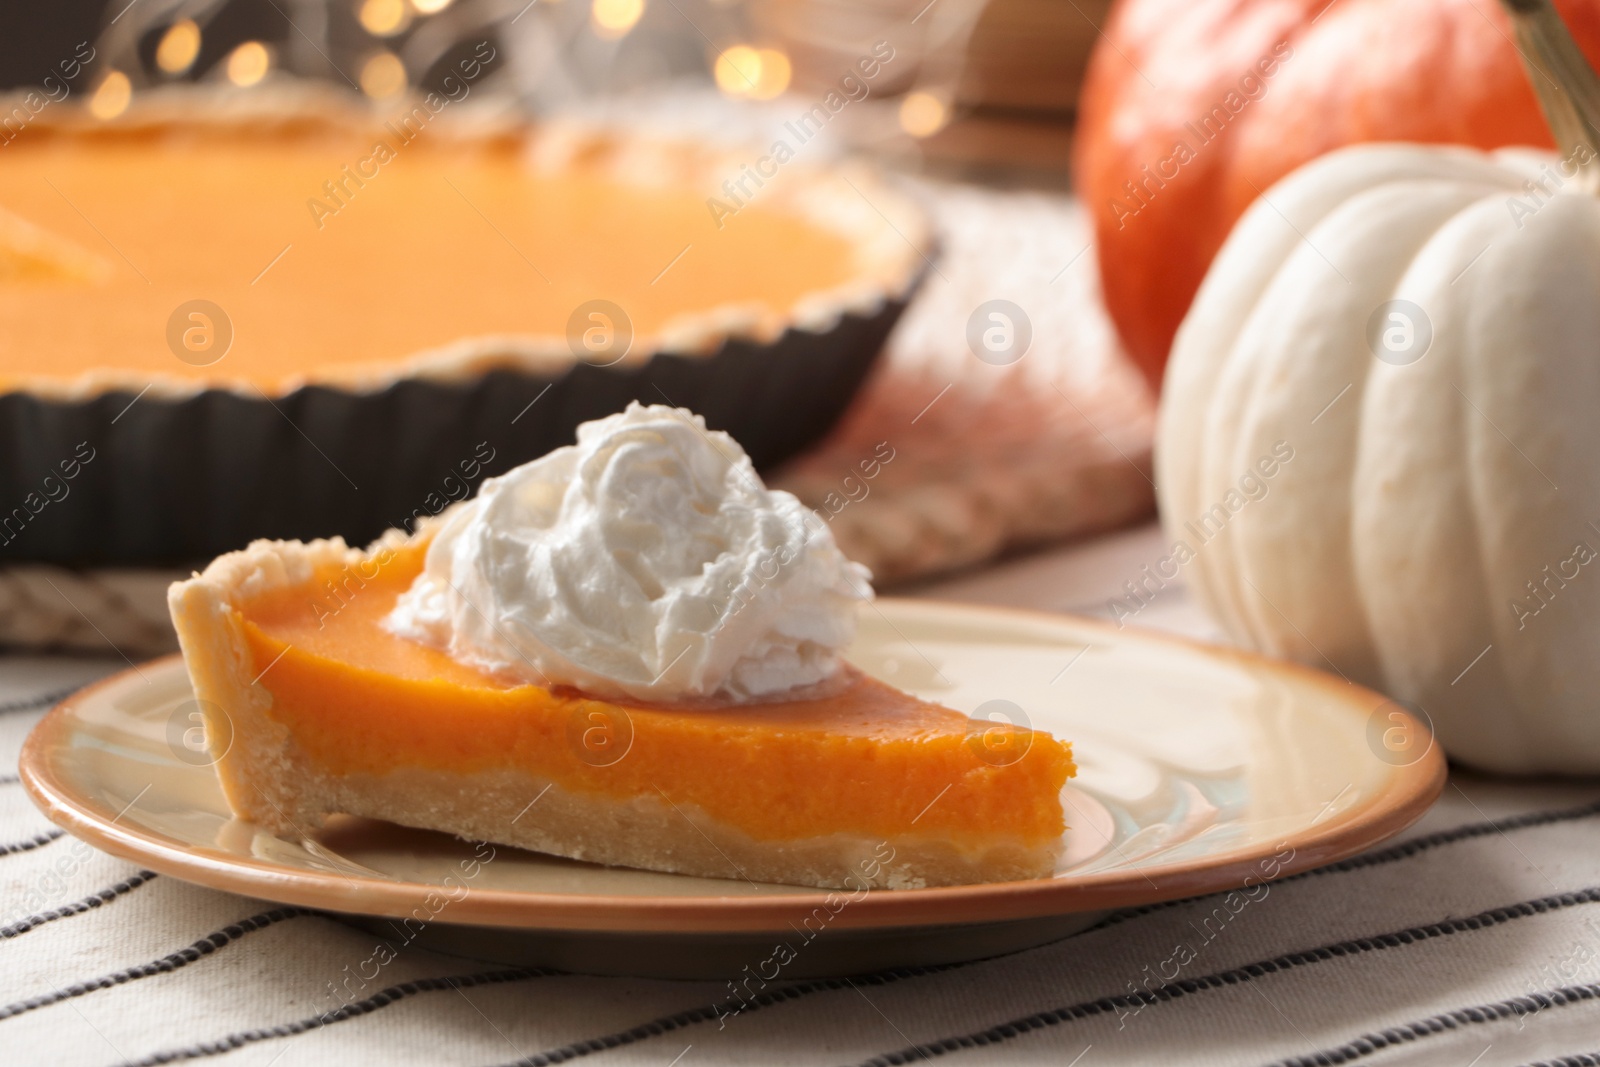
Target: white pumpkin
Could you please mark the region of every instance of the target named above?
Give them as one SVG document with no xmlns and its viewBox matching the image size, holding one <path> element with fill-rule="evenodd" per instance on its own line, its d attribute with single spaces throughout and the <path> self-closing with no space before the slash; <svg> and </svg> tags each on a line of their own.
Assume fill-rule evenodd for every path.
<svg viewBox="0 0 1600 1067">
<path fill-rule="evenodd" d="M 1157 443 L 1157 479 L 1164 523 L 1187 581 L 1227 631 L 1247 646 L 1333 671 L 1422 707 L 1448 754 L 1475 766 L 1502 771 L 1600 772 L 1600 202 L 1581 169 L 1550 154 L 1385 145 L 1349 148 L 1316 160 L 1273 187 L 1246 213 L 1215 261 L 1176 340 L 1165 383 Z"/>
</svg>

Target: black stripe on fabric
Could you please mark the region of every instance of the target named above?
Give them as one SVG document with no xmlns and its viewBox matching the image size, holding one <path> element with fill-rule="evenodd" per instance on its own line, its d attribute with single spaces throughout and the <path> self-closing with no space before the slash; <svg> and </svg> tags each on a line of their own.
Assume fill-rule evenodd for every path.
<svg viewBox="0 0 1600 1067">
<path fill-rule="evenodd" d="M 968 965 L 963 962 L 937 965 L 899 968 L 851 979 L 841 978 L 807 980 L 769 991 L 760 992 L 742 1000 L 731 998 L 713 1004 L 681 1011 L 619 1032 L 544 1051 L 516 1061 L 506 1067 L 545 1067 L 655 1037 L 677 1029 L 796 999 L 817 992 L 849 989 L 852 984 L 882 986 L 906 978 L 946 971 Z"/>
<path fill-rule="evenodd" d="M 76 685 L 61 690 L 0 704 L 0 714 L 32 710 L 56 704 L 80 690 L 83 685 Z"/>
<path fill-rule="evenodd" d="M 1555 1060 L 1545 1060 L 1527 1064 L 1522 1067 L 1600 1067 L 1600 1052 L 1570 1054 Z"/>
<path fill-rule="evenodd" d="M 124 880 L 80 900 L 27 917 L 4 927 L 0 927 L 0 940 L 9 940 L 45 924 L 59 919 L 93 910 L 126 894 L 157 877 L 155 872 L 144 870 Z"/>
<path fill-rule="evenodd" d="M 1310 949 L 1297 951 L 1192 979 L 1178 979 L 1152 989 L 1110 996 L 1028 1015 L 975 1032 L 896 1050 L 863 1061 L 858 1067 L 893 1067 L 965 1049 L 998 1044 L 1037 1029 L 1127 1009 L 1138 1010 L 1185 996 L 1253 981 L 1273 974 L 1319 963 L 1422 943 L 1438 938 L 1493 928 L 1509 922 L 1575 906 L 1600 902 L 1600 888 L 1591 887 L 1580 891 L 1532 899 L 1467 916 L 1372 936 L 1350 939 Z"/>
<path fill-rule="evenodd" d="M 20 783 L 20 779 L 19 775 L 9 774 L 7 775 L 0 775 L 0 786 L 12 785 Z"/>
<path fill-rule="evenodd" d="M 743 1013 L 800 998 L 807 995 L 847 988 L 844 979 L 803 981 L 775 990 L 762 992 L 742 1001 L 728 1000 L 713 1005 L 681 1011 L 618 1032 L 542 1052 L 518 1064 L 529 1065 L 560 1062 L 664 1034 L 672 1030 L 718 1019 L 736 1007 Z M 1270 882 L 1274 886 L 1320 875 L 1355 870 L 1401 861 L 1441 846 L 1490 834 L 1565 822 L 1600 815 L 1600 801 L 1576 808 L 1538 812 L 1459 827 L 1426 835 L 1386 848 Z M 855 978 L 854 982 L 884 985 L 983 961 L 966 961 L 942 965 L 893 969 Z M 1120 911 L 1070 937 L 1076 937 L 1150 913 L 1208 899 L 1202 895 Z"/>
<path fill-rule="evenodd" d="M 216 1040 L 200 1043 L 184 1048 L 160 1051 L 138 1060 L 126 1061 L 116 1067 L 145 1067 L 218 1055 L 261 1041 L 290 1037 L 370 1013 L 400 1000 L 422 993 L 507 983 L 542 977 L 562 976 L 564 972 L 532 968 L 521 968 L 455 976 L 423 978 L 386 988 L 364 999 L 320 1015 L 277 1026 L 240 1031 Z"/>
<path fill-rule="evenodd" d="M 1442 846 L 1493 834 L 1582 820 L 1600 815 L 1600 800 L 1574 808 L 1535 812 L 1467 825 L 1416 837 L 1388 847 L 1368 852 L 1340 861 L 1277 879 L 1268 884 L 1276 886 L 1331 874 L 1360 870 L 1411 858 Z M 1120 910 L 1074 936 L 1080 936 L 1149 914 L 1185 905 L 1206 897 L 1190 897 Z"/>
<path fill-rule="evenodd" d="M 1477 1025 L 1527 1017 L 1552 1008 L 1563 1007 L 1600 998 L 1600 983 L 1563 987 L 1543 992 L 1532 993 L 1496 1002 L 1452 1010 L 1361 1036 L 1334 1048 L 1274 1062 L 1267 1067 L 1328 1067 L 1352 1062 L 1381 1051 L 1446 1032 Z"/>
<path fill-rule="evenodd" d="M 0 1007 L 0 1021 L 43 1007 L 136 980 L 177 970 L 209 955 L 249 933 L 285 920 L 317 913 L 298 907 L 285 907 L 271 910 L 229 925 L 195 942 L 189 946 L 153 961 L 65 987 L 21 1001 Z"/>
<path fill-rule="evenodd" d="M 4 844 L 0 844 L 0 857 L 34 850 L 50 843 L 64 836 L 64 831 L 57 829 L 53 829 L 36 835 L 32 838 L 21 841 Z"/>
</svg>

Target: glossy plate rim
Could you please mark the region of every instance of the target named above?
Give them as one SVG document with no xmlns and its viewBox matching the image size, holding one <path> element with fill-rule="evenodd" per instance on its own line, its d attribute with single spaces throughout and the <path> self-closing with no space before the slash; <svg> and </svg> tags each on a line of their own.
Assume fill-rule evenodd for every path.
<svg viewBox="0 0 1600 1067">
<path fill-rule="evenodd" d="M 1329 815 L 1322 825 L 1291 833 L 1282 841 L 1294 851 L 1265 878 L 1262 865 L 1277 856 L 1278 844 L 1257 843 L 1195 859 L 1112 868 L 1082 875 L 949 887 L 875 891 L 856 897 L 830 918 L 830 927 L 866 930 L 1002 922 L 1123 908 L 1242 888 L 1250 877 L 1266 883 L 1345 859 L 1396 834 L 1420 818 L 1445 788 L 1447 761 L 1435 739 L 1421 759 L 1394 769 L 1385 786 L 1366 802 Z M 90 684 L 54 706 L 28 734 L 19 763 L 19 777 L 29 796 L 52 822 L 103 851 L 182 881 L 280 903 L 344 913 L 408 917 L 440 888 L 435 884 L 290 868 L 259 857 L 246 859 L 194 851 L 165 835 L 121 822 L 76 788 L 50 757 L 67 746 L 76 707 L 141 670 L 134 666 Z M 440 923 L 620 934 L 748 932 L 788 929 L 793 920 L 840 898 L 840 889 L 746 895 L 655 896 L 563 894 L 475 887 L 436 918 Z M 983 614 L 998 621 L 1071 626 L 1168 646 L 1328 690 L 1355 715 L 1355 700 L 1385 701 L 1377 692 L 1301 665 L 1147 629 L 1128 632 L 1104 622 L 1075 615 L 936 600 L 883 598 L 880 603 L 937 613 Z M 176 653 L 145 663 L 146 671 L 183 669 Z M 1427 730 L 1414 716 L 1412 726 Z"/>
</svg>

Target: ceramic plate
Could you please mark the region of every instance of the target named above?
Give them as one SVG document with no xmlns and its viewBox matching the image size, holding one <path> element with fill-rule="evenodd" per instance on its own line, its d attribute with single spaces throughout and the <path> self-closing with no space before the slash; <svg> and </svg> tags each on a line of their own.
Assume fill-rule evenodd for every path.
<svg viewBox="0 0 1600 1067">
<path fill-rule="evenodd" d="M 1068 617 L 911 600 L 883 600 L 865 609 L 851 661 L 888 682 L 967 713 L 1022 721 L 1071 741 L 1081 771 L 1062 794 L 1069 826 L 1055 876 L 1026 882 L 852 894 L 601 867 L 502 847 L 485 852 L 448 836 L 364 820 L 336 819 L 309 842 L 281 839 L 231 817 L 190 717 L 192 694 L 180 659 L 172 656 L 117 675 L 65 700 L 42 720 L 25 745 L 20 769 L 27 789 L 52 820 L 102 849 L 177 878 L 256 897 L 320 908 L 460 954 L 592 972 L 700 976 L 731 973 L 769 957 L 776 941 L 801 942 L 787 975 L 842 973 L 989 955 L 1061 937 L 1089 924 L 1109 909 L 1241 887 L 1330 862 L 1373 845 L 1419 818 L 1443 787 L 1446 763 L 1424 724 L 1378 694 L 1324 674 L 1239 653 Z"/>
</svg>

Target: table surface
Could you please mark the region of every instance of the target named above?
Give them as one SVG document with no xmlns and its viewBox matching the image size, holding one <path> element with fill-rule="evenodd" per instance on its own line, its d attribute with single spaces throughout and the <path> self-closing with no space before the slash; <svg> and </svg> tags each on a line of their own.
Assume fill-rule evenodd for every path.
<svg viewBox="0 0 1600 1067">
<path fill-rule="evenodd" d="M 222 1065 L 491 1065 L 589 1060 L 597 1066 L 739 1064 L 1043 1063 L 1091 1067 L 1114 1063 L 1430 1063 L 1479 1066 L 1600 1061 L 1600 781 L 1499 781 L 1457 772 L 1434 809 L 1397 840 L 1354 860 L 1278 883 L 1247 908 L 1215 920 L 1221 897 L 1128 911 L 1086 933 L 1016 955 L 944 969 L 775 986 L 738 1016 L 721 1021 L 705 1010 L 729 996 L 720 983 L 503 974 L 505 968 L 411 950 L 375 967 L 373 937 L 323 917 L 160 878 L 61 835 L 35 811 L 10 772 L 0 780 L 0 1063 L 96 1065 L 203 1059 Z M 914 594 L 1109 616 L 1108 600 L 1162 550 L 1159 530 L 1149 526 L 917 588 Z M 11 768 L 24 736 L 56 694 L 126 665 L 120 658 L 11 657 L 0 659 L 0 749 Z M 1138 623 L 1207 639 L 1217 633 L 1176 586 L 1141 611 Z M 336 983 L 357 991 L 351 1009 L 325 1017 Z"/>
</svg>

